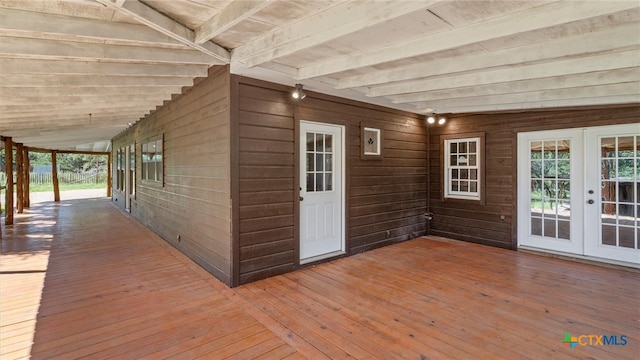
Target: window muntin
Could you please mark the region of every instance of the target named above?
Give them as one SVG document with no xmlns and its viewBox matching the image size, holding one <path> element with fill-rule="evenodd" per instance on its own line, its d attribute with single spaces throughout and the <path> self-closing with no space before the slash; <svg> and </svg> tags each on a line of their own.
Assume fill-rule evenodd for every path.
<svg viewBox="0 0 640 360">
<path fill-rule="evenodd" d="M 481 142 L 479 137 L 472 138 L 452 139 L 447 139 L 444 142 L 445 154 L 444 160 L 445 168 L 445 198 L 480 200 L 481 178 L 481 150 L 480 146 Z"/>
<path fill-rule="evenodd" d="M 142 144 L 141 158 L 142 172 L 141 176 L 142 180 L 158 182 L 163 182 L 163 139 L 160 137 L 147 141 Z"/>
</svg>

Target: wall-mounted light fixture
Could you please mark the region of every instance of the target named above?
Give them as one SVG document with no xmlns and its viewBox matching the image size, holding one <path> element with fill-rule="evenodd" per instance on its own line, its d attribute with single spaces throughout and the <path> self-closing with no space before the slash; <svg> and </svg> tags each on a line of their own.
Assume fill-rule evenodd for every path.
<svg viewBox="0 0 640 360">
<path fill-rule="evenodd" d="M 305 98 L 306 97 L 306 93 L 303 90 L 303 85 L 301 84 L 297 84 L 295 85 L 295 89 L 291 94 L 294 99 L 298 99 L 301 100 Z"/>
<path fill-rule="evenodd" d="M 437 122 L 440 125 L 442 125 L 446 123 L 446 118 L 442 116 L 438 116 L 437 114 L 431 114 L 427 119 L 428 124 L 432 124 L 436 123 L 436 119 L 438 119 Z"/>
</svg>

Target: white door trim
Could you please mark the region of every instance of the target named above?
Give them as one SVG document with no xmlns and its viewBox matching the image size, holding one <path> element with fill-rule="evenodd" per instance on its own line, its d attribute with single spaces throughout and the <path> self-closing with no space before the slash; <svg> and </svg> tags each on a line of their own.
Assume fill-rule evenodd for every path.
<svg viewBox="0 0 640 360">
<path fill-rule="evenodd" d="M 346 221 L 346 127 L 342 125 L 316 122 L 304 120 L 300 120 L 299 147 L 299 158 L 298 165 L 300 188 L 300 199 L 308 198 L 314 195 L 306 192 L 306 140 L 305 135 L 307 130 L 328 131 L 337 131 L 340 139 L 335 139 L 335 148 L 339 147 L 340 156 L 335 157 L 335 169 L 339 170 L 340 174 L 336 174 L 334 189 L 338 196 L 339 200 L 340 222 L 338 232 L 340 239 L 339 246 L 323 253 L 304 254 L 303 247 L 304 234 L 306 224 L 304 210 L 304 200 L 300 201 L 299 212 L 299 254 L 300 264 L 308 263 L 332 257 L 341 255 L 346 253 L 346 231 L 345 227 Z"/>
<path fill-rule="evenodd" d="M 600 139 L 606 137 L 626 137 L 640 134 L 640 123 L 632 124 L 518 133 L 517 156 L 518 163 L 517 174 L 518 214 L 517 221 L 518 247 L 567 255 L 571 257 L 586 259 L 635 267 L 640 267 L 640 250 L 616 246 L 602 244 L 602 213 L 603 205 L 601 189 L 602 179 L 601 148 Z M 539 235 L 533 235 L 533 218 L 538 218 L 537 211 L 532 212 L 532 189 L 539 187 L 532 182 L 532 160 L 531 150 L 533 141 L 558 140 L 571 140 L 570 153 L 571 162 L 570 179 L 570 211 L 571 217 L 570 238 L 568 242 Z M 546 175 L 541 178 L 547 179 Z"/>
</svg>

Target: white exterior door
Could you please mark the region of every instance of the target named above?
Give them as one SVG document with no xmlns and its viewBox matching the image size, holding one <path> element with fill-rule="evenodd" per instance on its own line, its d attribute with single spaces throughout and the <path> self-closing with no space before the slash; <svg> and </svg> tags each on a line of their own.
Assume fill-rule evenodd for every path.
<svg viewBox="0 0 640 360">
<path fill-rule="evenodd" d="M 640 124 L 525 133 L 518 134 L 518 242 L 520 247 L 528 247 L 561 252 L 605 260 L 621 261 L 635 265 L 640 264 L 640 224 L 638 220 L 640 213 Z"/>
<path fill-rule="evenodd" d="M 585 246 L 586 255 L 640 264 L 640 150 L 640 124 L 607 127 L 603 129 L 593 128 L 585 131 L 587 169 L 586 178 L 587 199 L 585 213 L 586 217 Z"/>
<path fill-rule="evenodd" d="M 345 252 L 344 217 L 344 126 L 301 121 L 300 136 L 300 262 L 305 263 L 341 254 Z"/>
</svg>

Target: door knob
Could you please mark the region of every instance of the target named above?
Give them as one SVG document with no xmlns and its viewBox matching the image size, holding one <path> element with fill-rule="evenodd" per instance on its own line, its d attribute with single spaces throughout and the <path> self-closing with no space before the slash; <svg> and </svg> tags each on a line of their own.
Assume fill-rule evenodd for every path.
<svg viewBox="0 0 640 360">
<path fill-rule="evenodd" d="M 586 202 L 589 204 L 594 204 L 595 201 L 592 199 L 590 199 Z"/>
<path fill-rule="evenodd" d="M 299 198 L 300 201 L 303 201 L 304 199 L 301 195 Z"/>
</svg>

